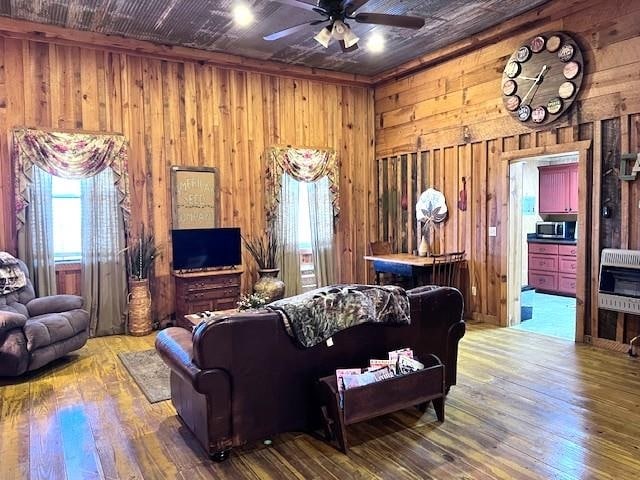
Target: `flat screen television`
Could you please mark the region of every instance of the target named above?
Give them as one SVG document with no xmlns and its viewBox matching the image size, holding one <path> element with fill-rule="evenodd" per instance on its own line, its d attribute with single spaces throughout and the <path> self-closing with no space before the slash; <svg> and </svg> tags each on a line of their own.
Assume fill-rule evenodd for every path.
<svg viewBox="0 0 640 480">
<path fill-rule="evenodd" d="M 177 230 L 172 230 L 173 270 L 190 270 L 237 266 L 242 264 L 241 253 L 241 241 L 240 228 L 232 228 L 191 229 Z"/>
</svg>

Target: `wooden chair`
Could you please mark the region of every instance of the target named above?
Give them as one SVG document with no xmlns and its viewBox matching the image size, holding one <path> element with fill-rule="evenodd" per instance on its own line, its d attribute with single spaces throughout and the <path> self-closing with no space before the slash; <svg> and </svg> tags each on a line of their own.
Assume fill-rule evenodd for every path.
<svg viewBox="0 0 640 480">
<path fill-rule="evenodd" d="M 460 289 L 460 270 L 465 257 L 465 251 L 460 252 L 446 253 L 432 256 L 433 262 L 431 277 L 431 282 L 433 285 L 454 287 Z"/>
<path fill-rule="evenodd" d="M 378 241 L 376 242 L 370 242 L 370 249 L 371 255 L 384 255 L 391 254 L 392 250 L 391 243 L 387 241 Z M 385 273 L 385 272 L 377 270 L 378 262 L 373 262 L 373 265 L 376 277 L 376 284 L 381 286 L 381 274 Z"/>
</svg>

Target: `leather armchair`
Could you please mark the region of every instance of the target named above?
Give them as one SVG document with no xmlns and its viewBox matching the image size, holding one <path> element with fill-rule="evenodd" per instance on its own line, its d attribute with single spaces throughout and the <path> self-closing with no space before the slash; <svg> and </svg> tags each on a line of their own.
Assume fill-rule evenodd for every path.
<svg viewBox="0 0 640 480">
<path fill-rule="evenodd" d="M 73 295 L 59 295 L 36 298 L 32 284 L 28 276 L 28 271 L 23 261 L 18 261 L 19 267 L 27 277 L 27 285 L 18 291 L 5 295 L 0 295 L 0 376 L 16 376 L 39 368 L 54 360 L 82 347 L 88 339 L 89 313 L 82 309 L 83 298 Z"/>
</svg>

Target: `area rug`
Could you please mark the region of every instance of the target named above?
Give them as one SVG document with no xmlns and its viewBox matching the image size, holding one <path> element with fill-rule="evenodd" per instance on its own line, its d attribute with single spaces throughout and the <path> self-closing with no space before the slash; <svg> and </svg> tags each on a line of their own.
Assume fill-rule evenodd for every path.
<svg viewBox="0 0 640 480">
<path fill-rule="evenodd" d="M 154 349 L 149 350 L 119 353 L 118 356 L 125 367 L 151 404 L 170 399 L 170 369 L 161 359 Z"/>
</svg>

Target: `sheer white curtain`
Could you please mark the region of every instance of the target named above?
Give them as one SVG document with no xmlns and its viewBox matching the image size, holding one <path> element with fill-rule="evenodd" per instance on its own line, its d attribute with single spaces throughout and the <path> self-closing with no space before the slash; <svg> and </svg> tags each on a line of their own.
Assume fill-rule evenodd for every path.
<svg viewBox="0 0 640 480">
<path fill-rule="evenodd" d="M 53 238 L 52 185 L 52 175 L 35 166 L 32 166 L 31 182 L 28 187 L 28 205 L 25 211 L 25 226 L 19 231 L 18 240 L 18 255 L 25 263 L 29 269 L 29 274 L 34 286 L 35 291 L 38 296 L 56 295 L 56 283 Z"/>
<path fill-rule="evenodd" d="M 83 179 L 81 183 L 82 219 L 82 290 L 85 301 L 85 307 L 90 311 L 90 336 L 97 336 L 124 333 L 125 327 L 127 296 L 126 267 L 124 252 L 125 244 L 124 221 L 118 198 L 118 192 L 114 185 L 114 172 L 108 168 L 92 177 Z"/>
<path fill-rule="evenodd" d="M 298 227 L 299 209 L 299 182 L 294 179 L 289 174 L 284 174 L 282 178 L 282 188 L 281 186 L 279 209 L 277 219 L 277 230 L 281 245 L 278 265 L 280 269 L 280 275 L 286 286 L 286 296 L 298 295 L 301 291 L 301 281 Z"/>
<path fill-rule="evenodd" d="M 316 283 L 318 287 L 336 284 L 336 266 L 334 226 L 334 214 L 331 199 L 331 195 L 328 176 L 318 180 L 307 185 L 309 200 L 309 209 L 313 258 Z"/>
</svg>

